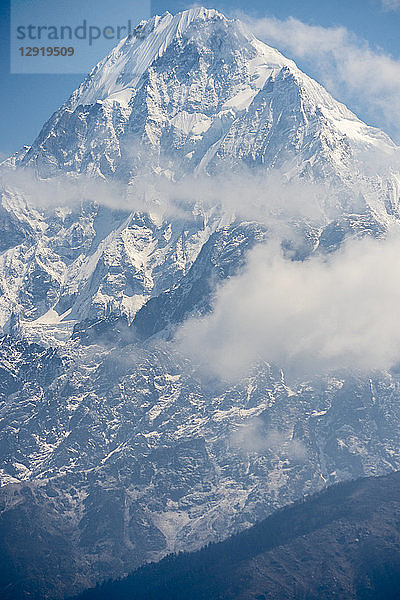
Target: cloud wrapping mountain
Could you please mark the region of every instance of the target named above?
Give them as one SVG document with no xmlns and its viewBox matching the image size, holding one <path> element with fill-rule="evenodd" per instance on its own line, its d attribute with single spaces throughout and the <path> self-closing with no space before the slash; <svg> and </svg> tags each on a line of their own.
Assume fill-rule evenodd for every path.
<svg viewBox="0 0 400 600">
<path fill-rule="evenodd" d="M 287 374 L 304 377 L 338 371 L 353 370 L 366 372 L 390 369 L 398 364 L 400 355 L 400 328 L 396 326 L 396 316 L 400 298 L 400 284 L 394 274 L 398 272 L 400 251 L 398 228 L 384 240 L 367 239 L 350 241 L 334 254 L 316 255 L 305 261 L 294 261 L 283 257 L 279 244 L 268 244 L 253 250 L 243 273 L 223 284 L 217 291 L 211 314 L 199 319 L 193 318 L 184 324 L 178 334 L 182 350 L 207 369 L 222 377 L 235 378 L 243 376 L 253 363 L 260 361 L 281 365 Z"/>
</svg>

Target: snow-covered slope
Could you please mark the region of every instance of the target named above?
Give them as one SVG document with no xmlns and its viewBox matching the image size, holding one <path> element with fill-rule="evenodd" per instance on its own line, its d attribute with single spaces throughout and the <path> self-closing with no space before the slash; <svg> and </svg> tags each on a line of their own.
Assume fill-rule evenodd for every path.
<svg viewBox="0 0 400 600">
<path fill-rule="evenodd" d="M 383 132 L 367 126 L 276 50 L 256 40 L 239 21 L 227 19 L 217 11 L 194 8 L 174 16 L 167 14 L 142 23 L 100 63 L 44 126 L 35 143 L 6 162 L 14 177 L 2 174 L 0 222 L 0 323 L 7 334 L 0 345 L 0 369 L 1 529 L 12 560 L 26 565 L 26 580 L 36 577 L 47 597 L 62 597 L 104 578 L 118 576 L 171 550 L 194 548 L 249 525 L 276 507 L 335 481 L 400 468 L 398 441 L 400 383 L 396 374 L 376 374 L 370 378 L 331 378 L 288 386 L 279 368 L 262 365 L 237 385 L 203 378 L 170 343 L 174 328 L 189 315 L 209 312 L 216 286 L 242 269 L 249 249 L 269 236 L 269 224 L 216 206 L 188 197 L 183 210 L 162 211 L 141 192 L 144 182 L 191 181 L 186 191 L 216 175 L 228 177 L 231 172 L 279 173 L 282 182 L 302 182 L 321 185 L 319 222 L 305 213 L 296 222 L 295 258 L 302 259 L 314 252 L 333 252 L 348 234 L 380 236 L 399 215 L 400 180 L 397 168 L 399 149 Z M 86 177 L 110 185 L 106 203 L 94 189 L 90 203 L 75 193 Z M 31 170 L 50 187 L 27 190 L 22 180 Z M 28 526 L 34 551 L 18 554 Z M 43 203 L 32 202 L 38 190 L 50 189 Z M 18 594 L 6 581 L 0 591 Z M 142 210 L 130 210 L 127 196 Z M 250 447 L 246 435 L 257 441 Z"/>
<path fill-rule="evenodd" d="M 400 181 L 396 166 L 399 162 L 399 150 L 386 134 L 366 125 L 276 50 L 257 40 L 239 20 L 229 20 L 213 9 L 194 8 L 173 16 L 169 13 L 142 23 L 95 67 L 67 102 L 49 119 L 30 149 L 25 148 L 7 164 L 35 170 L 39 177 L 49 178 L 61 173 L 73 179 L 83 174 L 129 185 L 131 197 L 142 196 L 143 178 L 147 175 L 173 180 L 234 170 L 259 168 L 265 173 L 277 168 L 285 181 L 298 179 L 323 184 L 330 193 L 321 196 L 322 221 L 315 241 L 333 216 L 346 219 L 346 215 L 362 214 L 378 230 L 386 227 L 399 213 Z M 41 318 L 53 323 L 57 316 L 71 321 L 114 313 L 125 314 L 129 322 L 148 299 L 167 290 L 186 273 L 210 235 L 226 220 L 199 208 L 182 220 L 133 215 L 127 210 L 98 209 L 95 193 L 91 207 L 55 210 L 57 199 L 51 199 L 52 210 L 29 212 L 24 195 L 13 184 L 2 191 L 3 213 L 8 224 L 7 251 L 1 258 L 6 276 L 1 282 L 0 324 L 7 328 L 13 313 L 28 322 Z M 115 197 L 115 208 L 121 206 L 121 198 Z M 62 184 L 68 190 L 68 179 Z M 29 230 L 29 236 L 18 233 Z"/>
<path fill-rule="evenodd" d="M 177 178 L 192 172 L 212 172 L 226 164 L 239 163 L 283 168 L 292 178 L 295 174 L 334 183 L 341 188 L 343 206 L 354 191 L 350 189 L 355 182 L 365 188 L 365 204 L 384 220 L 389 204 L 393 212 L 398 210 L 398 189 L 388 189 L 384 182 L 371 176 L 371 163 L 398 159 L 398 148 L 385 134 L 364 124 L 343 105 L 333 99 L 322 86 L 301 72 L 292 61 L 287 59 L 276 50 L 257 40 L 240 21 L 227 19 L 215 10 L 194 8 L 172 17 L 169 13 L 142 23 L 103 60 L 98 64 L 66 103 L 50 119 L 28 152 L 24 152 L 18 162 L 26 166 L 34 166 L 41 175 L 46 177 L 58 170 L 69 172 L 82 172 L 131 181 L 145 170 L 166 173 Z M 374 199 L 368 197 L 367 190 L 374 186 Z"/>
</svg>

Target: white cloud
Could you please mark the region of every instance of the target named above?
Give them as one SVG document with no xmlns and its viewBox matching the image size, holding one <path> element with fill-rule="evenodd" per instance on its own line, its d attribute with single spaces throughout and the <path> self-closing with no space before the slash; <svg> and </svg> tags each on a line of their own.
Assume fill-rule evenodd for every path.
<svg viewBox="0 0 400 600">
<path fill-rule="evenodd" d="M 386 11 L 395 11 L 400 9 L 400 0 L 381 0 L 382 8 Z"/>
<path fill-rule="evenodd" d="M 185 214 L 185 207 L 178 206 L 171 201 L 163 191 L 163 186 L 158 182 L 157 178 L 145 176 L 134 185 L 127 185 L 117 181 L 107 181 L 98 177 L 90 177 L 84 174 L 66 174 L 60 173 L 48 179 L 40 179 L 32 168 L 3 168 L 0 172 L 0 192 L 7 191 L 20 196 L 30 207 L 45 211 L 51 211 L 60 207 L 75 210 L 79 209 L 81 204 L 93 202 L 112 209 L 133 212 L 155 212 L 155 214 L 164 216 L 172 214 L 179 217 L 181 213 Z"/>
<path fill-rule="evenodd" d="M 151 175 L 144 175 L 131 185 L 89 177 L 83 174 L 74 175 L 60 174 L 49 179 L 39 179 L 32 168 L 19 169 L 3 169 L 0 173 L 0 190 L 10 190 L 18 194 L 34 208 L 47 211 L 61 207 L 77 210 L 81 203 L 94 202 L 111 208 L 129 211 L 148 212 L 162 219 L 181 217 L 189 220 L 194 218 L 193 211 L 196 205 L 203 211 L 219 210 L 225 214 L 227 221 L 235 217 L 260 222 L 280 231 L 291 229 L 290 223 L 298 222 L 307 217 L 308 222 L 321 224 L 337 216 L 337 199 L 334 191 L 321 184 L 311 183 L 301 180 L 288 181 L 284 174 L 276 169 L 267 173 L 261 170 L 247 170 L 234 174 L 230 171 L 217 176 L 190 176 L 178 182 Z"/>
<path fill-rule="evenodd" d="M 246 20 L 256 36 L 300 62 L 305 69 L 316 77 L 332 93 L 358 112 L 362 110 L 362 117 L 386 129 L 390 134 L 400 137 L 400 61 L 377 49 L 372 48 L 367 41 L 361 39 L 344 27 L 325 27 L 306 24 L 291 17 L 285 20 L 266 18 L 255 20 Z M 393 7 L 400 3 L 396 0 L 387 3 Z"/>
<path fill-rule="evenodd" d="M 246 271 L 225 283 L 217 292 L 213 313 L 200 319 L 191 319 L 184 324 L 177 334 L 178 343 L 184 352 L 208 371 L 221 377 L 235 379 L 245 374 L 252 364 L 261 360 L 283 367 L 293 377 L 308 377 L 346 369 L 366 371 L 390 368 L 400 361 L 400 322 L 397 315 L 400 301 L 400 233 L 397 229 L 385 240 L 368 239 L 350 241 L 339 251 L 328 257 L 314 257 L 303 262 L 294 262 L 283 258 L 277 243 L 256 248 L 252 253 Z"/>
<path fill-rule="evenodd" d="M 201 205 L 204 210 L 219 206 L 226 215 L 235 215 L 240 218 L 255 221 L 280 228 L 291 222 L 298 222 L 307 217 L 308 221 L 323 223 L 328 217 L 332 219 L 338 216 L 337 201 L 337 193 L 325 185 L 308 182 L 303 179 L 293 177 L 291 181 L 277 168 L 266 173 L 263 169 L 243 169 L 240 173 L 234 173 L 230 170 L 223 174 L 211 177 L 207 176 L 188 177 L 179 182 L 171 182 L 160 179 L 155 183 L 154 196 L 161 199 L 169 205 L 184 206 L 190 203 Z M 357 199 L 353 208 L 356 210 Z"/>
</svg>

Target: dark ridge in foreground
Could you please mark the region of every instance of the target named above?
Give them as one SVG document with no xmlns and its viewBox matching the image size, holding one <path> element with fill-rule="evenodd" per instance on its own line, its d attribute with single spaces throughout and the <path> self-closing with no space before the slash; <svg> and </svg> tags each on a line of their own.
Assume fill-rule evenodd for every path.
<svg viewBox="0 0 400 600">
<path fill-rule="evenodd" d="M 400 471 L 383 477 L 368 478 L 336 485 L 317 495 L 278 511 L 255 526 L 223 542 L 211 545 L 197 552 L 168 556 L 160 562 L 143 567 L 123 580 L 106 583 L 79 596 L 79 600 L 267 600 L 300 599 L 305 600 L 346 599 L 367 600 L 394 600 L 400 598 Z"/>
</svg>

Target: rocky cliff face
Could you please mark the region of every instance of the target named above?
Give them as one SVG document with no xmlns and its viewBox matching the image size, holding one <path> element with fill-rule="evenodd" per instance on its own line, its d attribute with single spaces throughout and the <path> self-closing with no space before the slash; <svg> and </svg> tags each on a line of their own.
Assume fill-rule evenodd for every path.
<svg viewBox="0 0 400 600">
<path fill-rule="evenodd" d="M 210 312 L 216 285 L 242 270 L 249 250 L 269 237 L 269 222 L 251 219 L 199 201 L 195 183 L 230 172 L 278 173 L 283 182 L 303 181 L 322 188 L 319 222 L 305 214 L 294 223 L 299 233 L 293 258 L 301 260 L 315 252 L 334 252 L 349 234 L 381 236 L 398 217 L 399 175 L 391 166 L 400 151 L 384 133 L 367 126 L 280 53 L 255 39 L 239 21 L 230 21 L 216 11 L 195 8 L 175 16 L 168 14 L 141 24 L 104 59 L 46 124 L 34 144 L 6 162 L 15 175 L 2 180 L 0 279 L 0 319 L 4 332 L 1 347 L 1 529 L 6 540 L 2 588 L 4 594 L 35 593 L 48 598 L 63 597 L 106 578 L 121 576 L 143 563 L 179 549 L 194 549 L 244 528 L 292 500 L 337 481 L 399 469 L 399 381 L 397 373 L 374 374 L 371 378 L 337 376 L 288 385 L 279 366 L 255 365 L 252 373 L 237 384 L 205 377 L 173 344 L 174 328 L 190 315 Z M 187 189 L 183 210 L 161 211 L 149 190 L 154 183 L 185 181 L 190 177 L 194 198 Z M 27 192 L 21 181 L 29 175 L 40 187 Z M 261 444 L 242 442 L 254 434 Z M 35 202 L 47 190 L 45 203 Z M 130 211 L 130 200 L 142 209 Z"/>
</svg>

